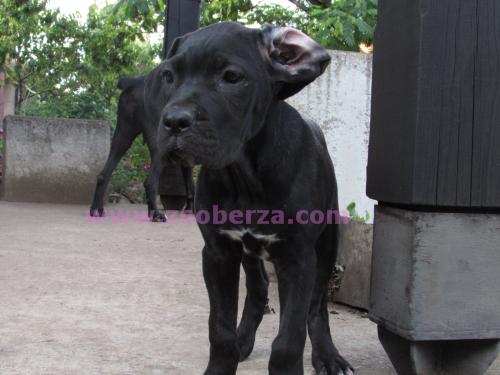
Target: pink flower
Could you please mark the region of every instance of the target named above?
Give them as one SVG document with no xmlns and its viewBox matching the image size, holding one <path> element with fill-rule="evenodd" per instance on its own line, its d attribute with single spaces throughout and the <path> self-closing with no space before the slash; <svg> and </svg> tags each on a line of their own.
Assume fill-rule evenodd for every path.
<svg viewBox="0 0 500 375">
<path fill-rule="evenodd" d="M 144 163 L 143 165 L 143 169 L 148 170 L 151 168 L 151 164 L 149 163 Z"/>
</svg>

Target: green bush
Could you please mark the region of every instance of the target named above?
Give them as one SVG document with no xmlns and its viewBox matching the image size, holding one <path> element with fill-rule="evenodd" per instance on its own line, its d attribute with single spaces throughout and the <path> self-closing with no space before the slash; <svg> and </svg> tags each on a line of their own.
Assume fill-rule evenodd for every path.
<svg viewBox="0 0 500 375">
<path fill-rule="evenodd" d="M 351 202 L 347 207 L 347 211 L 349 212 L 349 216 L 350 220 L 352 220 L 365 224 L 370 220 L 370 215 L 368 211 L 365 211 L 365 215 L 363 217 L 359 215 L 356 209 L 356 204 L 355 202 Z"/>
<path fill-rule="evenodd" d="M 35 98 L 26 101 L 20 110 L 20 114 L 27 116 L 63 118 L 70 118 L 93 119 L 106 120 L 112 123 L 116 122 L 116 100 L 108 106 L 101 97 L 97 95 L 88 93 L 79 93 L 77 94 L 56 96 L 52 96 L 42 100 Z"/>
<path fill-rule="evenodd" d="M 138 137 L 134 142 L 124 158 L 123 157 L 113 174 L 110 185 L 110 192 L 118 193 L 127 197 L 131 202 L 136 203 L 145 202 L 145 194 L 142 190 L 142 186 L 149 172 L 151 162 L 148 148 L 143 142 L 142 137 Z M 142 191 L 139 195 L 135 194 L 131 194 L 131 190 L 138 190 Z"/>
</svg>

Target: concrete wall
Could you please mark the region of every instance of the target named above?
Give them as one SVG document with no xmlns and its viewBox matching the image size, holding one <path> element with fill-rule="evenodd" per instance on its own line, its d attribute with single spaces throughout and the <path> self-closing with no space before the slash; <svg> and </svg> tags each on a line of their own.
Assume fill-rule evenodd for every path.
<svg viewBox="0 0 500 375">
<path fill-rule="evenodd" d="M 340 210 L 345 209 L 350 202 L 356 202 L 358 212 L 363 215 L 366 209 L 370 214 L 371 222 L 373 218 L 374 201 L 367 198 L 365 193 L 369 130 L 371 91 L 372 56 L 367 54 L 337 51 L 330 51 L 332 62 L 324 74 L 314 82 L 288 101 L 304 115 L 313 119 L 321 126 L 325 134 L 329 151 L 335 166 L 339 189 L 339 198 Z"/>
<path fill-rule="evenodd" d="M 2 183 L 3 200 L 14 201 L 69 203 L 83 203 L 88 204 L 91 200 L 96 181 L 96 177 L 103 166 L 109 151 L 110 127 L 107 123 L 99 121 L 59 119 L 49 119 L 7 116 L 4 120 L 4 179 Z"/>
<path fill-rule="evenodd" d="M 334 300 L 350 306 L 368 310 L 369 306 L 371 279 L 372 249 L 373 229 L 373 225 L 351 221 L 348 225 L 340 225 L 339 250 L 337 260 L 337 264 L 342 266 L 344 269 L 339 289 L 333 295 Z"/>
</svg>

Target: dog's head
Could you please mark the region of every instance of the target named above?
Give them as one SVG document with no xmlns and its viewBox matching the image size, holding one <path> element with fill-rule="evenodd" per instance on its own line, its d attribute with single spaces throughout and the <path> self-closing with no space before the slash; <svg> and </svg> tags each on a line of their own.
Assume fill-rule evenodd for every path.
<svg viewBox="0 0 500 375">
<path fill-rule="evenodd" d="M 283 100 L 299 91 L 322 73 L 330 61 L 329 53 L 310 38 L 298 30 L 282 27 L 267 27 L 263 29 L 250 29 L 236 23 L 221 23 L 204 28 L 177 39 L 170 50 L 167 59 L 151 72 L 146 79 L 145 97 L 146 105 L 161 114 L 158 135 L 158 142 L 162 157 L 177 159 L 189 164 L 200 163 L 213 168 L 221 168 L 237 160 L 246 142 L 258 133 L 264 122 L 270 105 L 277 100 Z"/>
</svg>

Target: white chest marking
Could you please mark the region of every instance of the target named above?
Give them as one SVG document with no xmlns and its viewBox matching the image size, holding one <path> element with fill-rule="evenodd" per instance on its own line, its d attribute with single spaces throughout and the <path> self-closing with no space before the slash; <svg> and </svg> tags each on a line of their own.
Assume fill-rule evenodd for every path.
<svg viewBox="0 0 500 375">
<path fill-rule="evenodd" d="M 230 230 L 221 229 L 219 232 L 222 234 L 227 236 L 233 240 L 238 241 L 242 241 L 243 236 L 247 233 L 257 239 L 269 243 L 267 244 L 272 244 L 276 242 L 280 241 L 276 233 L 267 235 L 255 233 L 250 229 L 246 228 L 240 229 L 228 229 Z"/>
<path fill-rule="evenodd" d="M 261 234 L 253 232 L 252 229 L 246 228 L 239 229 L 221 229 L 219 233 L 228 237 L 232 240 L 238 242 L 242 242 L 243 250 L 246 254 L 253 255 L 266 260 L 270 259 L 270 255 L 268 251 L 267 252 L 269 246 L 279 241 L 280 241 L 276 233 L 270 234 Z M 245 235 L 249 235 L 259 243 L 258 250 L 250 249 L 246 246 L 243 238 Z"/>
</svg>

